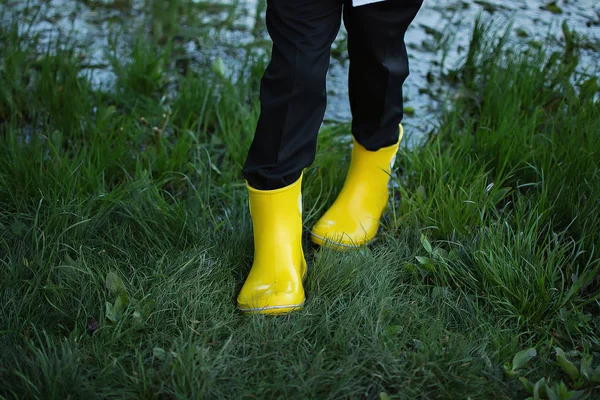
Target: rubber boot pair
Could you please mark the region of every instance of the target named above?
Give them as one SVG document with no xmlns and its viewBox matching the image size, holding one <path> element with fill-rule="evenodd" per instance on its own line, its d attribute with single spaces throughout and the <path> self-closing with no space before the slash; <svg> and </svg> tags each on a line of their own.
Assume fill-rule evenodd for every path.
<svg viewBox="0 0 600 400">
<path fill-rule="evenodd" d="M 238 308 L 243 312 L 266 314 L 284 314 L 302 307 L 306 301 L 302 281 L 308 272 L 302 246 L 302 223 L 301 176 L 295 183 L 281 189 L 261 191 L 248 186 L 250 211 L 253 224 L 254 244 L 255 248 L 253 265 L 237 299 Z M 401 125 L 398 144 L 370 152 L 354 140 L 350 166 L 344 185 L 336 200 L 311 230 L 311 239 L 316 244 L 342 250 L 359 247 L 373 240 L 379 227 L 379 221 L 388 201 L 389 193 L 388 187 L 391 171 L 403 132 Z"/>
</svg>

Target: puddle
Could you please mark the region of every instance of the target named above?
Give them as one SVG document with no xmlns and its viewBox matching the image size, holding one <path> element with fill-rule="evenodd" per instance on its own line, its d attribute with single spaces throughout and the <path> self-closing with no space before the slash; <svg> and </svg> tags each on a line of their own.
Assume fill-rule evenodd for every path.
<svg viewBox="0 0 600 400">
<path fill-rule="evenodd" d="M 21 28 L 40 34 L 43 43 L 53 40 L 60 34 L 70 36 L 86 53 L 86 70 L 95 86 L 109 86 L 115 81 L 107 55 L 107 49 L 116 48 L 116 53 L 122 57 L 127 54 L 137 31 L 151 31 L 157 37 L 175 25 L 178 33 L 178 45 L 193 65 L 210 65 L 218 57 L 223 59 L 227 72 L 239 69 L 248 52 L 263 54 L 269 51 L 268 37 L 264 25 L 264 1 L 248 0 L 211 2 L 199 1 L 162 2 L 155 0 L 4 0 L 0 5 L 3 25 L 17 19 Z M 538 0 L 505 1 L 495 0 L 441 0 L 426 2 L 405 36 L 410 59 L 411 73 L 404 86 L 405 106 L 408 110 L 404 124 L 413 144 L 435 127 L 437 113 L 441 106 L 441 93 L 445 93 L 441 73 L 456 66 L 466 54 L 470 35 L 476 18 L 481 13 L 502 26 L 512 21 L 516 45 L 542 39 L 549 35 L 558 43 L 562 40 L 561 25 L 565 20 L 572 29 L 590 38 L 591 47 L 583 52 L 580 70 L 593 75 L 599 75 L 600 29 L 600 3 L 596 0 L 561 1 L 553 2 Z M 325 117 L 326 121 L 349 121 L 351 117 L 347 97 L 347 60 L 344 43 L 345 33 L 342 29 L 335 44 L 328 79 L 329 102 Z M 187 7 L 184 20 L 168 18 L 169 4 L 178 4 Z M 440 45 L 444 38 L 449 39 L 447 46 Z M 444 54 L 444 65 L 439 65 Z"/>
</svg>

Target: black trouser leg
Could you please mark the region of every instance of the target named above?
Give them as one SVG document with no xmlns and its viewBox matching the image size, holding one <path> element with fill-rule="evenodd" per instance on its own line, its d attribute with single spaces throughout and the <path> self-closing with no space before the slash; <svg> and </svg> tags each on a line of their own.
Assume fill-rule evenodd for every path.
<svg viewBox="0 0 600 400">
<path fill-rule="evenodd" d="M 251 186 L 260 190 L 271 190 L 286 186 L 294 182 L 300 177 L 302 170 L 314 161 L 318 131 L 322 122 L 326 106 L 326 76 L 329 65 L 331 45 L 337 35 L 341 22 L 343 0 L 268 0 L 266 18 L 267 28 L 273 42 L 272 57 L 261 82 L 261 113 L 253 141 L 243 171 L 245 178 Z"/>
<path fill-rule="evenodd" d="M 395 144 L 398 140 L 398 126 L 403 116 L 402 86 L 409 73 L 409 67 L 404 38 L 405 32 L 420 8 L 423 0 L 387 0 L 387 1 L 354 8 L 344 7 L 344 23 L 348 33 L 348 48 L 350 61 L 349 76 L 349 92 L 352 116 L 352 133 L 358 142 L 367 149 L 373 151 Z"/>
</svg>

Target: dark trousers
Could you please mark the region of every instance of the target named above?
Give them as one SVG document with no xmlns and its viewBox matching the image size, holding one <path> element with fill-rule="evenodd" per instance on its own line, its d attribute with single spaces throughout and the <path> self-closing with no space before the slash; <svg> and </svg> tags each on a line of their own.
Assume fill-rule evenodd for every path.
<svg viewBox="0 0 600 400">
<path fill-rule="evenodd" d="M 405 32 L 422 4 L 422 0 L 391 0 L 352 8 L 350 0 L 267 0 L 266 25 L 273 44 L 271 60 L 261 82 L 261 112 L 255 134 L 243 171 L 244 176 L 251 186 L 260 190 L 272 190 L 286 186 L 296 181 L 304 169 L 314 162 L 318 131 L 322 122 L 326 106 L 326 76 L 329 66 L 331 46 L 338 33 L 342 18 L 348 33 L 349 73 L 349 92 L 352 117 L 352 134 L 358 142 L 371 152 L 398 142 L 398 126 L 403 116 L 402 86 L 409 73 L 408 61 L 404 39 Z"/>
</svg>

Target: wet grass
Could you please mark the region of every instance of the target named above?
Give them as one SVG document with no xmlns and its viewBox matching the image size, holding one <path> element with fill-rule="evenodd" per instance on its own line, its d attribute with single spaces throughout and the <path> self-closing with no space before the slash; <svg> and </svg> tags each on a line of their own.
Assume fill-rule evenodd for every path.
<svg viewBox="0 0 600 400">
<path fill-rule="evenodd" d="M 571 31 L 563 51 L 548 55 L 541 47 L 517 54 L 481 22 L 475 29 L 468 58 L 452 76 L 457 85 L 452 110 L 443 114 L 441 126 L 420 149 L 402 151 L 396 188 L 378 240 L 367 250 L 342 254 L 305 246 L 311 268 L 306 285 L 309 300 L 304 310 L 282 318 L 242 317 L 233 302 L 252 261 L 252 233 L 241 169 L 258 115 L 258 84 L 266 59 L 248 59 L 244 73 L 230 79 L 220 68 L 179 69 L 170 37 L 133 44 L 131 61 L 112 59 L 118 82 L 114 91 L 95 90 L 81 70 L 83 61 L 72 43 L 60 39 L 40 52 L 36 37 L 2 26 L 0 66 L 0 398 L 198 398 L 211 397 L 376 398 L 526 398 L 528 393 L 519 378 L 550 380 L 548 393 L 561 381 L 566 389 L 598 396 L 598 383 L 587 369 L 587 356 L 595 356 L 591 368 L 600 368 L 600 288 L 598 247 L 600 243 L 600 109 L 597 77 L 575 73 L 579 42 Z M 336 140 L 349 131 L 347 125 L 329 125 L 321 133 L 317 161 L 305 172 L 305 226 L 309 228 L 341 187 L 350 152 Z M 582 376 L 571 376 L 556 347 L 563 348 Z M 533 346 L 537 355 L 526 364 L 514 355 Z"/>
</svg>

